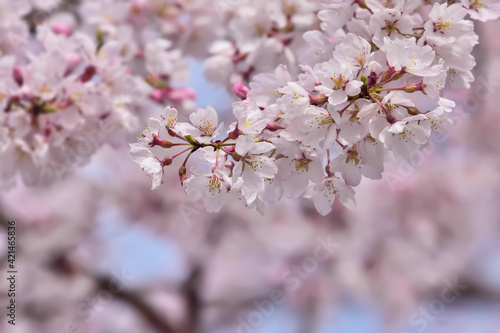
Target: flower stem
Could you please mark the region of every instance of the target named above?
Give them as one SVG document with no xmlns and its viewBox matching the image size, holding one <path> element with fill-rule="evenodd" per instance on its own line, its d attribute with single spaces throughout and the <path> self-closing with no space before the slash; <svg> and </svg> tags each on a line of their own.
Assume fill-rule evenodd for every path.
<svg viewBox="0 0 500 333">
<path fill-rule="evenodd" d="M 182 154 L 188 151 L 188 150 L 192 150 L 193 148 L 191 147 L 189 148 L 188 148 L 172 156 L 172 159 L 177 157 Z M 191 152 L 192 154 L 192 151 Z"/>
</svg>

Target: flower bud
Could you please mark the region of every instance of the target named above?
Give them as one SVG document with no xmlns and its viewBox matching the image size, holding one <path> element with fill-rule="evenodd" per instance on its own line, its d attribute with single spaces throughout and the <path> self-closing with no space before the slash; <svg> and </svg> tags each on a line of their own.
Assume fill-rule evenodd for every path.
<svg viewBox="0 0 500 333">
<path fill-rule="evenodd" d="M 51 26 L 52 32 L 55 34 L 61 34 L 66 36 L 70 36 L 72 32 L 69 26 L 63 23 L 56 23 Z"/>
<path fill-rule="evenodd" d="M 406 107 L 407 110 L 409 114 L 413 116 L 413 115 L 417 115 L 421 113 L 420 112 L 417 108 L 412 106 L 413 107 Z"/>
<path fill-rule="evenodd" d="M 186 101 L 195 100 L 196 98 L 196 91 L 189 87 L 181 87 L 177 88 L 172 88 L 169 90 L 164 90 L 162 95 L 166 95 L 167 98 L 175 102 L 180 104 Z"/>
<path fill-rule="evenodd" d="M 161 143 L 161 147 L 164 148 L 171 148 L 173 146 L 171 141 L 166 140 L 162 140 Z"/>
<path fill-rule="evenodd" d="M 229 133 L 228 136 L 231 140 L 235 140 L 239 137 L 240 133 L 239 128 L 238 130 L 238 126 L 237 124 L 235 130 Z"/>
<path fill-rule="evenodd" d="M 394 67 L 390 67 L 387 71 L 382 74 L 381 78 L 381 82 L 389 81 L 395 72 Z"/>
<path fill-rule="evenodd" d="M 396 117 L 391 114 L 387 114 L 386 117 L 387 120 L 391 125 L 397 122 L 398 121 Z"/>
<path fill-rule="evenodd" d="M 269 130 L 270 131 L 274 131 L 272 132 L 282 129 L 283 129 L 285 128 L 275 123 L 270 123 L 268 124 L 267 125 L 265 129 Z"/>
<path fill-rule="evenodd" d="M 232 158 L 236 161 L 238 162 L 239 161 L 242 159 L 242 156 L 235 152 L 235 153 L 232 154 Z"/>
<path fill-rule="evenodd" d="M 12 74 L 13 78 L 18 85 L 21 86 L 23 85 L 23 76 L 22 72 L 20 68 L 16 66 L 14 66 L 12 72 Z"/>
<path fill-rule="evenodd" d="M 171 157 L 165 157 L 162 162 L 163 167 L 164 166 L 168 166 L 172 164 L 173 160 L 173 158 Z"/>
<path fill-rule="evenodd" d="M 94 76 L 97 72 L 97 70 L 95 66 L 91 65 L 88 65 L 81 77 L 80 78 L 83 83 L 90 81 Z"/>
<path fill-rule="evenodd" d="M 164 95 L 163 92 L 163 90 L 159 89 L 153 89 L 153 90 L 150 95 L 150 97 L 154 100 L 159 103 L 162 103 Z"/>
<path fill-rule="evenodd" d="M 392 77 L 392 80 L 398 80 L 403 77 L 405 73 L 404 69 L 398 71 L 396 71 Z"/>
<path fill-rule="evenodd" d="M 230 153 L 234 153 L 235 151 L 235 146 L 227 146 L 223 149 L 227 152 Z"/>
<path fill-rule="evenodd" d="M 310 95 L 310 103 L 314 105 L 320 105 L 325 103 L 329 99 L 323 94 L 318 94 L 314 95 Z"/>
<path fill-rule="evenodd" d="M 172 137 L 177 137 L 177 133 L 172 130 L 173 129 L 167 128 L 168 134 Z"/>
<path fill-rule="evenodd" d="M 238 96 L 240 99 L 245 100 L 249 91 L 249 90 L 242 82 L 238 82 L 234 84 L 233 89 L 232 89 L 236 96 Z"/>
<path fill-rule="evenodd" d="M 420 85 L 412 84 L 408 84 L 404 87 L 404 91 L 408 93 L 412 93 L 421 90 L 421 86 Z"/>
</svg>

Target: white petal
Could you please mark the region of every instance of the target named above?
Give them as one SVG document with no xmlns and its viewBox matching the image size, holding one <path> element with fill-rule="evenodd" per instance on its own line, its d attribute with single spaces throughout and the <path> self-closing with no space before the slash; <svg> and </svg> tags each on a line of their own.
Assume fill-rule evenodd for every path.
<svg viewBox="0 0 500 333">
<path fill-rule="evenodd" d="M 345 93 L 346 91 L 347 95 L 352 96 L 358 95 L 361 91 L 360 87 L 364 84 L 360 81 L 355 80 L 353 81 L 348 82 L 345 88 Z"/>
<path fill-rule="evenodd" d="M 345 91 L 341 89 L 331 92 L 333 93 L 329 96 L 329 103 L 335 105 L 341 104 L 347 100 L 347 95 Z"/>
<path fill-rule="evenodd" d="M 323 190 L 319 192 L 315 195 L 314 202 L 315 207 L 319 214 L 323 216 L 327 215 L 328 214 L 332 211 L 332 207 L 331 207 L 336 197 L 327 190 Z"/>
<path fill-rule="evenodd" d="M 154 118 L 150 118 L 149 121 L 149 128 L 151 132 L 157 134 L 158 132 L 161 127 L 161 125 L 160 121 Z"/>
<path fill-rule="evenodd" d="M 141 164 L 144 159 L 146 158 L 153 157 L 153 155 L 151 151 L 146 147 L 138 143 L 133 143 L 135 144 L 130 144 L 131 149 L 130 147 L 129 155 L 134 162 L 140 164 Z"/>
<path fill-rule="evenodd" d="M 355 201 L 354 197 L 355 193 L 353 189 L 349 186 L 339 179 L 334 179 L 333 181 L 335 188 L 337 191 L 337 196 L 339 200 L 346 208 L 350 209 L 354 209 L 355 207 Z"/>
<path fill-rule="evenodd" d="M 254 146 L 250 151 L 250 153 L 255 154 L 260 154 L 268 152 L 274 149 L 275 148 L 274 145 L 268 142 L 259 142 L 254 145 Z"/>
<path fill-rule="evenodd" d="M 148 174 L 154 174 L 160 172 L 162 169 L 162 167 L 159 161 L 159 160 L 154 157 L 147 157 L 142 161 L 140 165 L 143 170 Z"/>
<path fill-rule="evenodd" d="M 161 185 L 163 176 L 163 171 L 159 172 L 158 172 L 154 174 L 153 173 L 152 180 L 152 190 L 154 190 L 158 188 Z"/>
<path fill-rule="evenodd" d="M 248 165 L 243 172 L 242 177 L 243 181 L 244 179 L 244 184 L 251 190 L 257 192 L 262 192 L 264 189 L 265 185 L 264 178 L 260 176 L 255 172 L 249 168 L 248 169 Z"/>
<path fill-rule="evenodd" d="M 237 139 L 235 149 L 237 154 L 241 156 L 245 156 L 256 144 L 252 136 L 241 136 Z"/>
</svg>

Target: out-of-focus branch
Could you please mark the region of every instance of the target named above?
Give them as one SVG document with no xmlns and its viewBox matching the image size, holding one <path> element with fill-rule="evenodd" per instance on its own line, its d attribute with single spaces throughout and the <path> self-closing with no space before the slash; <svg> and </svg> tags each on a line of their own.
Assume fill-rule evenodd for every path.
<svg viewBox="0 0 500 333">
<path fill-rule="evenodd" d="M 317 297 L 313 296 L 308 300 L 304 306 L 301 323 L 299 331 L 304 333 L 313 332 L 317 330 L 317 319 L 319 306 Z"/>
<path fill-rule="evenodd" d="M 137 311 L 150 325 L 161 333 L 171 333 L 175 332 L 175 330 L 166 319 L 166 318 L 162 316 L 152 307 L 146 302 L 137 294 L 133 292 L 124 290 L 118 293 L 114 294 L 117 298 L 126 303 Z M 94 276 L 96 281 L 98 289 L 103 289 L 108 290 L 111 288 L 109 286 L 113 284 L 112 280 L 108 277 L 102 276 Z"/>
<path fill-rule="evenodd" d="M 0 227 L 7 230 L 9 225 L 8 222 L 9 221 L 5 215 L 4 215 L 2 211 L 0 211 Z"/>
<path fill-rule="evenodd" d="M 460 297 L 466 299 L 473 299 L 500 304 L 500 291 L 496 290 L 492 290 L 492 289 L 473 281 L 464 278 L 460 283 L 468 287 L 462 293 Z"/>
<path fill-rule="evenodd" d="M 199 290 L 200 282 L 202 275 L 202 267 L 196 264 L 193 268 L 189 277 L 183 285 L 182 290 L 184 297 L 186 298 L 189 316 L 190 316 L 190 320 L 186 324 L 187 326 L 185 330 L 186 333 L 196 333 L 198 330 L 199 321 L 202 308 L 202 303 L 200 299 L 200 295 Z"/>
<path fill-rule="evenodd" d="M 113 278 L 108 276 L 95 274 L 84 267 L 72 261 L 64 253 L 54 261 L 51 267 L 55 270 L 62 274 L 71 275 L 79 273 L 85 275 L 95 281 L 96 290 L 107 290 L 111 292 L 113 296 L 129 305 L 141 315 L 151 327 L 155 329 L 160 333 L 175 333 L 176 331 L 163 315 L 161 315 L 137 293 L 132 291 L 123 289 L 118 292 L 111 286 L 114 286 L 116 282 Z"/>
</svg>

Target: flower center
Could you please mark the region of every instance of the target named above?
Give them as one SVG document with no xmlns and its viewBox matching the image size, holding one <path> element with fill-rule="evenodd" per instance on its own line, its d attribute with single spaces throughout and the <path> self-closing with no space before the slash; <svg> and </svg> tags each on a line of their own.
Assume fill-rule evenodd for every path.
<svg viewBox="0 0 500 333">
<path fill-rule="evenodd" d="M 311 129 L 316 128 L 316 129 L 320 129 L 321 127 L 328 128 L 334 123 L 334 121 L 330 114 L 321 114 L 306 123 L 309 124 L 309 125 Z"/>
<path fill-rule="evenodd" d="M 168 116 L 166 120 L 162 114 L 161 118 L 166 122 L 166 126 L 169 128 L 173 128 L 176 124 L 178 117 L 175 113 L 171 112 Z"/>
<path fill-rule="evenodd" d="M 483 0 L 474 0 L 472 4 L 471 3 L 471 8 L 476 8 L 474 9 L 480 8 L 484 8 L 485 6 L 483 2 L 481 1 Z"/>
<path fill-rule="evenodd" d="M 451 22 L 450 24 L 450 20 L 442 20 L 444 21 L 435 22 L 434 25 L 434 31 L 438 31 L 442 33 L 443 33 L 450 28 Z M 453 20 L 453 19 L 454 18 L 450 19 Z"/>
<path fill-rule="evenodd" d="M 335 87 L 332 89 L 336 90 L 344 87 L 346 82 L 344 77 L 342 74 L 338 74 L 337 76 L 335 73 L 333 77 L 331 77 L 332 82 L 335 84 Z"/>
<path fill-rule="evenodd" d="M 308 164 L 312 161 L 309 159 L 305 158 L 301 158 L 299 159 L 293 159 L 290 163 L 295 162 L 295 171 L 298 173 L 308 172 Z"/>
<path fill-rule="evenodd" d="M 208 121 L 206 120 L 204 120 L 204 122 L 198 126 L 198 129 L 202 132 L 204 136 L 211 136 L 213 133 L 216 127 Z"/>
<path fill-rule="evenodd" d="M 214 175 L 208 177 L 208 180 L 206 186 L 211 194 L 214 195 L 221 192 L 221 179 L 218 177 Z"/>
</svg>

